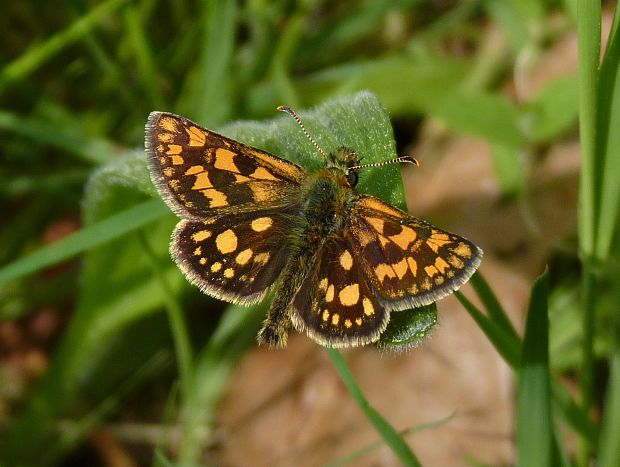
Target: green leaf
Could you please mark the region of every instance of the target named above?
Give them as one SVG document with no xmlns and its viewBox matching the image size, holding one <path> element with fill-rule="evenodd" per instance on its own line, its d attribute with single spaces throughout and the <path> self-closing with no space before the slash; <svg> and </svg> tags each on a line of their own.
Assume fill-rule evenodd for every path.
<svg viewBox="0 0 620 467">
<path fill-rule="evenodd" d="M 460 90 L 444 93 L 441 99 L 432 102 L 427 105 L 426 111 L 430 116 L 440 119 L 453 130 L 480 137 L 492 143 L 510 147 L 520 147 L 524 145 L 524 138 L 519 125 L 519 113 L 514 105 L 503 96 L 482 91 Z"/>
<path fill-rule="evenodd" d="M 336 96 L 347 96 L 357 90 L 364 89 L 371 91 L 392 114 L 410 114 L 414 112 L 421 112 L 435 101 L 445 95 L 446 91 L 460 88 L 463 77 L 469 72 L 471 65 L 464 60 L 437 56 L 418 58 L 400 54 L 396 54 L 373 60 L 341 64 L 319 71 L 299 81 L 299 88 L 303 90 L 303 102 L 318 102 Z M 273 83 L 261 83 L 254 87 L 248 100 L 252 107 L 251 114 L 264 115 L 264 110 L 278 101 L 279 97 Z"/>
<path fill-rule="evenodd" d="M 408 310 L 391 312 L 389 327 L 383 332 L 377 345 L 381 348 L 396 351 L 406 350 L 416 346 L 426 338 L 432 330 L 437 322 L 437 308 L 435 302 L 431 305 Z"/>
<path fill-rule="evenodd" d="M 578 118 L 578 106 L 579 100 L 577 75 L 566 75 L 547 84 L 539 94 L 525 105 L 523 112 L 525 131 L 529 139 L 537 143 L 550 141 L 558 137 L 575 126 Z"/>
<path fill-rule="evenodd" d="M 515 369 L 519 367 L 519 356 L 521 344 L 519 340 L 504 329 L 501 324 L 488 317 L 480 310 L 459 291 L 454 294 L 484 333 L 508 365 Z"/>
<path fill-rule="evenodd" d="M 204 4 L 202 21 L 204 29 L 199 48 L 202 52 L 199 61 L 181 98 L 181 112 L 198 123 L 211 126 L 220 124 L 231 116 L 231 88 L 233 69 L 231 65 L 233 57 L 238 19 L 238 9 L 237 2 L 233 0 L 208 1 Z"/>
<path fill-rule="evenodd" d="M 516 195 L 523 191 L 525 185 L 526 177 L 523 160 L 523 152 L 521 148 L 517 147 L 513 147 L 501 144 L 492 144 L 493 167 L 498 181 L 504 194 L 511 196 Z"/>
<path fill-rule="evenodd" d="M 333 99 L 309 111 L 298 111 L 308 132 L 326 152 L 332 152 L 343 146 L 353 149 L 363 158 L 363 163 L 369 163 L 385 161 L 396 157 L 396 148 L 391 125 L 389 118 L 382 106 L 372 93 L 362 92 L 353 96 Z M 323 158 L 307 139 L 295 121 L 287 115 L 283 115 L 270 122 L 265 123 L 251 122 L 241 122 L 226 126 L 221 131 L 228 136 L 297 163 L 309 170 L 315 170 L 323 166 Z M 392 164 L 380 168 L 363 170 L 360 174 L 357 190 L 362 193 L 372 194 L 402 209 L 406 209 L 403 185 L 398 165 Z"/>
<path fill-rule="evenodd" d="M 517 432 L 518 466 L 543 467 L 551 465 L 553 436 L 553 425 L 551 415 L 551 397 L 548 346 L 548 295 L 549 287 L 548 270 L 536 281 L 532 290 L 526 325 L 525 334 L 522 350 L 521 363 L 518 377 Z"/>
</svg>

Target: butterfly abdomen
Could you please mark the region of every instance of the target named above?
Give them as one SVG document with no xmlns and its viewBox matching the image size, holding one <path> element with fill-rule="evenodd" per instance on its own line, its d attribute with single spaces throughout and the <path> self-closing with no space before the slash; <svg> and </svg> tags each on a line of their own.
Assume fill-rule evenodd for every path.
<svg viewBox="0 0 620 467">
<path fill-rule="evenodd" d="M 278 280 L 275 296 L 263 326 L 258 336 L 259 343 L 275 348 L 281 348 L 286 346 L 287 333 L 291 325 L 290 316 L 290 309 L 294 298 L 307 276 L 315 270 L 325 242 L 332 238 L 339 236 L 348 224 L 349 215 L 357 195 L 352 189 L 343 187 L 329 172 L 323 170 L 310 179 L 304 189 L 299 215 L 291 226 L 287 236 L 289 240 L 289 258 Z"/>
</svg>

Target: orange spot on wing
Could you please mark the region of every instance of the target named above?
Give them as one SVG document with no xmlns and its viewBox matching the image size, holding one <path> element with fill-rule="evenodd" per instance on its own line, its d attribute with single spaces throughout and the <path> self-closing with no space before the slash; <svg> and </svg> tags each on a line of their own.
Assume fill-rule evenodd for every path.
<svg viewBox="0 0 620 467">
<path fill-rule="evenodd" d="M 385 223 L 383 219 L 376 218 L 372 217 L 365 217 L 366 221 L 379 233 L 383 233 L 384 223 Z"/>
<path fill-rule="evenodd" d="M 191 146 L 204 146 L 206 141 L 206 137 L 204 131 L 194 126 L 185 128 L 185 129 L 190 139 L 189 144 Z"/>
<path fill-rule="evenodd" d="M 418 269 L 417 262 L 411 257 L 407 257 L 407 262 L 409 266 L 410 271 L 411 270 L 414 277 L 417 277 L 417 273 Z"/>
<path fill-rule="evenodd" d="M 417 236 L 416 232 L 412 229 L 406 226 L 402 226 L 402 230 L 401 233 L 389 237 L 392 241 L 398 245 L 401 249 L 406 250 L 410 244 L 416 240 Z"/>
<path fill-rule="evenodd" d="M 196 242 L 200 242 L 211 237 L 212 234 L 211 231 L 205 230 L 201 230 L 192 234 L 192 239 Z"/>
<path fill-rule="evenodd" d="M 457 248 L 454 249 L 454 252 L 458 255 L 464 258 L 469 258 L 472 256 L 472 252 L 470 247 L 466 244 L 464 243 L 460 243 Z"/>
<path fill-rule="evenodd" d="M 238 243 L 238 238 L 231 228 L 219 234 L 216 238 L 216 244 L 217 248 L 222 254 L 226 254 L 236 250 Z"/>
<path fill-rule="evenodd" d="M 234 163 L 234 159 L 235 153 L 227 149 L 222 148 L 218 148 L 215 152 L 215 160 L 214 167 L 218 169 L 227 171 L 231 172 L 240 173 L 238 169 Z"/>
<path fill-rule="evenodd" d="M 168 145 L 168 149 L 166 152 L 167 155 L 177 155 L 181 153 L 182 153 L 182 146 L 175 144 L 170 144 Z"/>
<path fill-rule="evenodd" d="M 341 304 L 345 306 L 352 306 L 358 303 L 359 299 L 359 284 L 355 283 L 347 286 L 342 289 L 339 293 L 339 299 Z"/>
<path fill-rule="evenodd" d="M 263 167 L 258 167 L 251 175 L 250 173 L 250 177 L 258 179 L 269 180 L 279 180 L 275 176 Z"/>
<path fill-rule="evenodd" d="M 374 314 L 375 312 L 374 307 L 371 301 L 371 300 L 366 297 L 364 297 L 363 302 L 364 315 L 370 316 Z"/>
<path fill-rule="evenodd" d="M 325 297 L 325 301 L 328 302 L 329 302 L 333 301 L 335 288 L 333 284 L 330 284 L 327 289 Z"/>
<path fill-rule="evenodd" d="M 212 188 L 213 186 L 209 178 L 209 176 L 208 172 L 201 172 L 196 175 L 196 179 L 194 184 L 192 187 L 193 190 L 199 190 L 203 189 Z"/>
<path fill-rule="evenodd" d="M 258 203 L 271 201 L 277 199 L 279 195 L 277 191 L 273 190 L 271 186 L 268 185 L 264 182 L 257 182 L 259 181 L 248 184 L 248 185 L 252 191 L 253 200 Z"/>
<path fill-rule="evenodd" d="M 185 175 L 194 175 L 204 171 L 204 167 L 200 165 L 195 165 L 197 166 L 192 166 L 188 169 L 186 170 Z"/>
<path fill-rule="evenodd" d="M 406 215 L 404 212 L 394 207 L 387 204 L 376 198 L 369 196 L 362 198 L 361 203 L 364 207 L 384 213 L 400 218 L 404 218 Z"/>
<path fill-rule="evenodd" d="M 439 257 L 438 256 L 435 260 L 435 266 L 441 274 L 444 274 L 445 270 L 449 268 L 450 266 L 443 258 Z"/>
<path fill-rule="evenodd" d="M 374 268 L 375 273 L 380 282 L 384 281 L 386 277 L 391 278 L 395 278 L 396 274 L 394 270 L 390 265 L 383 263 Z"/>
<path fill-rule="evenodd" d="M 164 132 L 161 132 L 157 134 L 157 138 L 160 142 L 169 143 L 173 141 L 174 141 L 175 136 L 173 134 Z"/>
<path fill-rule="evenodd" d="M 172 117 L 162 117 L 159 121 L 159 126 L 165 130 L 169 132 L 176 133 L 178 133 L 178 120 Z"/>
<path fill-rule="evenodd" d="M 399 279 L 402 279 L 409 269 L 406 258 L 403 258 L 400 262 L 393 264 L 392 265 L 393 268 L 397 275 Z"/>
<path fill-rule="evenodd" d="M 429 265 L 424 267 L 426 274 L 432 278 L 434 275 L 439 274 L 438 270 L 437 269 L 434 265 Z"/>
<path fill-rule="evenodd" d="M 204 196 L 210 200 L 209 207 L 214 208 L 219 207 L 223 207 L 228 206 L 227 198 L 225 194 L 212 188 L 210 189 L 201 190 L 201 192 Z"/>
<path fill-rule="evenodd" d="M 340 255 L 339 262 L 342 268 L 348 271 L 352 268 L 353 264 L 353 259 L 349 251 L 347 250 L 346 250 Z"/>
</svg>

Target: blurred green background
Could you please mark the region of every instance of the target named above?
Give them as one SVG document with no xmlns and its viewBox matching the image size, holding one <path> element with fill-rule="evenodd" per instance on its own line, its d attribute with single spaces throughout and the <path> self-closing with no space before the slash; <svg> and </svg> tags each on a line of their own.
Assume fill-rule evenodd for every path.
<svg viewBox="0 0 620 467">
<path fill-rule="evenodd" d="M 395 154 L 416 154 L 423 167 L 403 174 L 410 212 L 470 238 L 486 250 L 481 277 L 476 277 L 474 305 L 458 296 L 501 357 L 515 372 L 516 392 L 504 409 L 514 412 L 514 431 L 500 433 L 507 445 L 500 453 L 456 452 L 456 458 L 473 465 L 587 465 L 593 458 L 608 466 L 620 465 L 620 288 L 616 233 L 620 186 L 620 158 L 617 133 L 620 104 L 616 90 L 620 47 L 613 1 L 569 0 L 503 0 L 185 1 L 125 0 L 49 2 L 7 0 L 0 7 L 0 197 L 3 207 L 0 228 L 0 465 L 243 465 L 227 456 L 226 449 L 243 449 L 219 437 L 217 415 L 244 358 L 287 359 L 286 355 L 266 357 L 254 348 L 254 337 L 264 306 L 250 312 L 213 301 L 190 286 L 169 259 L 167 239 L 177 220 L 157 198 L 144 169 L 143 129 L 149 111 L 164 110 L 180 114 L 210 128 L 273 151 L 300 137 L 292 123 L 282 130 L 252 121 L 275 118 L 277 104 L 300 110 L 370 90 L 385 108 L 394 128 Z M 398 454 L 368 458 L 382 448 L 364 442 L 342 452 L 335 441 L 306 465 L 336 461 L 395 465 Z M 422 463 L 438 466 L 440 443 L 420 453 Z M 397 172 L 388 199 L 403 204 Z M 267 446 L 254 465 L 275 464 Z M 392 150 L 390 129 L 375 123 Z M 549 268 L 529 297 L 529 291 L 547 263 Z M 419 452 L 415 435 L 402 435 Z"/>
</svg>

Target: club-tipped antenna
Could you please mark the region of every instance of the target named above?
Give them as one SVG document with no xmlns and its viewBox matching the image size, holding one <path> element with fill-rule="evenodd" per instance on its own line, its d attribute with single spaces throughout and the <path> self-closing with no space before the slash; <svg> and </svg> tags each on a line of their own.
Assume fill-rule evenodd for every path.
<svg viewBox="0 0 620 467">
<path fill-rule="evenodd" d="M 395 163 L 410 163 L 419 166 L 420 164 L 418 160 L 410 156 L 401 156 L 396 158 L 389 160 L 374 163 L 362 164 L 350 167 L 349 166 L 349 170 L 355 170 L 364 168 L 384 166 L 385 165 Z"/>
<path fill-rule="evenodd" d="M 326 152 L 322 149 L 310 135 L 305 128 L 304 124 L 298 114 L 288 106 L 278 106 L 276 110 L 284 112 L 290 115 L 297 123 L 301 128 L 304 134 L 308 139 L 316 148 L 323 156 L 327 161 L 328 157 Z"/>
</svg>

